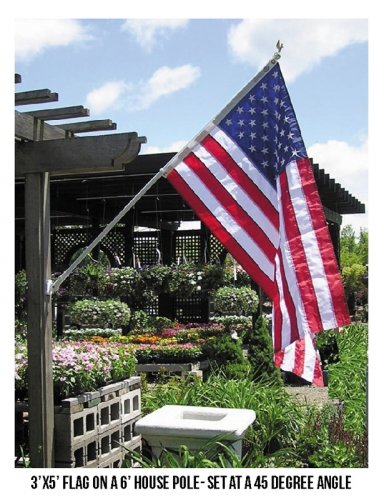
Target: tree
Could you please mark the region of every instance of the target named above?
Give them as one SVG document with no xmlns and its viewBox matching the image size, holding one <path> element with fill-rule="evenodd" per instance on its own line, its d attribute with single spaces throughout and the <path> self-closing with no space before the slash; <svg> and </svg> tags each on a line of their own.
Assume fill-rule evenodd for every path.
<svg viewBox="0 0 384 500">
<path fill-rule="evenodd" d="M 340 252 L 341 272 L 348 303 L 350 314 L 355 315 L 356 302 L 363 306 L 367 303 L 367 275 L 368 253 L 368 230 L 361 228 L 358 239 L 351 225 L 347 225 L 341 230 L 340 247 Z"/>
<path fill-rule="evenodd" d="M 251 365 L 251 371 L 250 375 L 252 380 L 265 382 L 276 385 L 282 385 L 282 380 L 280 370 L 274 365 L 274 356 L 271 333 L 270 335 L 267 321 L 263 315 L 260 315 L 256 321 L 250 338 L 248 350 L 248 359 Z"/>
</svg>

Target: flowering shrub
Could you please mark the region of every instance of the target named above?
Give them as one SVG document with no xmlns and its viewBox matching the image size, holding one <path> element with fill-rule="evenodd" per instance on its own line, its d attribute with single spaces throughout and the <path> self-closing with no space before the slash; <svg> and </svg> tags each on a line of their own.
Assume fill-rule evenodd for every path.
<svg viewBox="0 0 384 500">
<path fill-rule="evenodd" d="M 121 327 L 120 329 L 104 328 L 85 328 L 81 329 L 69 329 L 65 331 L 65 338 L 69 340 L 82 340 L 87 339 L 98 336 L 98 337 L 109 338 L 109 337 L 121 334 L 122 332 Z"/>
<path fill-rule="evenodd" d="M 259 301 L 257 293 L 250 288 L 246 287 L 235 288 L 231 287 L 222 287 L 217 290 L 214 295 L 214 304 L 215 310 L 224 314 L 235 315 L 248 315 L 257 311 Z"/>
<path fill-rule="evenodd" d="M 125 267 L 121 268 L 112 268 L 107 270 L 101 292 L 102 296 L 116 298 L 123 297 L 132 299 L 135 294 L 136 293 L 143 288 L 142 280 L 138 271 L 131 267 Z"/>
<path fill-rule="evenodd" d="M 68 311 L 68 315 L 69 319 L 72 324 L 86 327 L 113 328 L 128 324 L 130 317 L 130 310 L 127 305 L 119 301 L 111 300 L 102 301 L 96 300 L 86 299 L 84 300 L 77 301 L 69 306 Z"/>
<path fill-rule="evenodd" d="M 153 345 L 139 344 L 134 350 L 135 356 L 138 362 L 143 364 L 148 363 L 178 363 L 195 361 L 202 358 L 202 352 L 200 347 L 192 344 L 193 343 L 186 343 L 185 344 Z"/>
<path fill-rule="evenodd" d="M 158 264 L 153 266 L 143 267 L 140 272 L 141 277 L 144 282 L 146 287 L 151 290 L 156 294 L 163 293 L 167 293 L 169 290 L 169 280 L 171 279 L 172 271 L 171 267 L 164 265 Z"/>
<path fill-rule="evenodd" d="M 188 296 L 196 292 L 201 291 L 202 287 L 203 272 L 200 267 L 194 264 L 186 263 L 185 264 L 177 265 L 173 266 L 173 273 L 172 271 L 169 287 L 170 292 L 174 294 L 178 294 L 184 296 Z"/>
<path fill-rule="evenodd" d="M 53 364 L 53 378 L 56 401 L 71 396 L 87 391 L 94 390 L 107 383 L 132 376 L 136 369 L 136 360 L 132 350 L 123 345 L 110 343 L 104 345 L 88 342 L 55 342 L 53 346 L 52 354 Z M 16 390 L 27 390 L 27 347 L 24 343 L 16 345 L 16 363 L 15 370 Z"/>
</svg>

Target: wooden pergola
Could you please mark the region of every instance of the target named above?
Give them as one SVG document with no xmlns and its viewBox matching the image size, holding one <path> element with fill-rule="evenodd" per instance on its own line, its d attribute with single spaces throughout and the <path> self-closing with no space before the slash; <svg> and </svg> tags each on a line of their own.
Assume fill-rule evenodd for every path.
<svg viewBox="0 0 384 500">
<path fill-rule="evenodd" d="M 51 277 L 50 180 L 52 176 L 120 171 L 138 156 L 141 145 L 147 139 L 138 136 L 136 132 L 117 134 L 87 136 L 83 133 L 116 129 L 116 125 L 111 120 L 91 121 L 63 124 L 57 127 L 46 122 L 56 120 L 64 120 L 89 116 L 89 110 L 81 106 L 47 109 L 24 112 L 15 111 L 15 179 L 23 179 L 24 197 L 25 264 L 28 284 L 27 328 L 29 385 L 29 414 L 30 458 L 32 467 L 54 467 L 54 423 L 52 361 L 52 332 Z M 58 94 L 46 89 L 15 93 L 15 105 L 40 104 L 58 100 Z M 21 83 L 21 75 L 15 75 L 15 83 Z"/>
</svg>

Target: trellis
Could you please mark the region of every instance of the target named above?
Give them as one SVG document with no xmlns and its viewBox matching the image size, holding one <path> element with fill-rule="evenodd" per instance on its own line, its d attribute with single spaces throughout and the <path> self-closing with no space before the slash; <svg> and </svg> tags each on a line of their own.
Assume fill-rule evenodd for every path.
<svg viewBox="0 0 384 500">
<path fill-rule="evenodd" d="M 62 108 L 35 110 L 21 113 L 16 110 L 15 121 L 15 171 L 16 179 L 24 178 L 25 221 L 25 247 L 28 288 L 27 330 L 29 387 L 29 441 L 31 467 L 52 467 L 54 463 L 54 428 L 52 358 L 52 306 L 49 285 L 51 278 L 50 196 L 50 175 L 63 175 L 71 173 L 100 172 L 111 170 L 121 170 L 138 155 L 141 145 L 147 139 L 138 136 L 136 132 L 132 133 L 77 137 L 76 133 L 105 130 L 116 130 L 116 125 L 110 120 L 92 121 L 73 124 L 49 125 L 47 121 L 77 118 L 89 115 L 89 110 L 80 105 Z M 58 94 L 46 89 L 15 93 L 15 105 L 37 104 L 58 101 Z M 15 83 L 21 83 L 21 75 L 15 75 Z"/>
</svg>

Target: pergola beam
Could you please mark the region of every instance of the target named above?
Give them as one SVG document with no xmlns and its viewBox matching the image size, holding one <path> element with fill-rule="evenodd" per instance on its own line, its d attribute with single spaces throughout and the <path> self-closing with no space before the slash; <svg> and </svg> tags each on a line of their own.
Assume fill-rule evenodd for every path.
<svg viewBox="0 0 384 500">
<path fill-rule="evenodd" d="M 77 133 L 92 132 L 96 131 L 115 130 L 117 129 L 117 124 L 108 119 L 103 120 L 93 120 L 81 122 L 68 123 L 57 125 L 61 128 L 68 132 Z"/>
<path fill-rule="evenodd" d="M 89 116 L 90 113 L 88 109 L 81 105 L 77 105 L 79 106 L 74 106 L 59 108 L 36 110 L 25 112 L 32 116 L 41 120 L 55 120 L 68 119 Z"/>
<path fill-rule="evenodd" d="M 58 93 L 52 92 L 48 89 L 40 89 L 36 90 L 15 93 L 15 105 L 24 105 L 35 104 L 58 101 Z"/>
<path fill-rule="evenodd" d="M 81 174 L 79 173 L 119 170 L 123 169 L 125 165 L 134 159 L 140 151 L 141 144 L 147 141 L 144 137 L 138 137 L 137 132 L 85 137 L 80 138 L 60 139 L 47 141 L 16 143 L 16 176 L 24 175 L 29 173 L 46 172 L 62 175 L 72 173 Z"/>
</svg>

